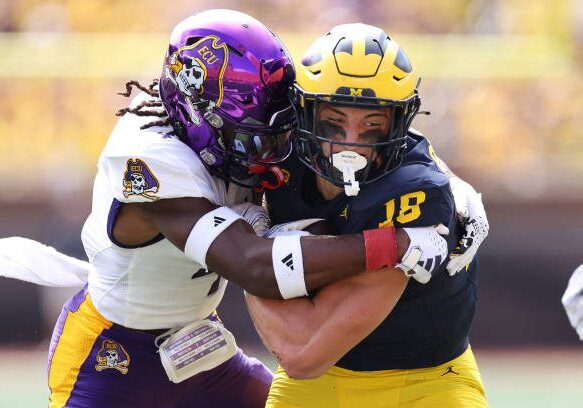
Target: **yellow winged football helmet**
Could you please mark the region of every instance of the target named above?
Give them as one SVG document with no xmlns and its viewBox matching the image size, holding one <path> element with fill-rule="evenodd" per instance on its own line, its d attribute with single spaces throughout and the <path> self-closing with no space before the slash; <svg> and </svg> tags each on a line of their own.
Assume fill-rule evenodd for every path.
<svg viewBox="0 0 583 408">
<path fill-rule="evenodd" d="M 376 180 L 399 166 L 405 149 L 408 129 L 420 106 L 420 99 L 416 88 L 418 79 L 414 70 L 403 49 L 380 28 L 363 24 L 347 24 L 337 26 L 313 43 L 303 57 L 297 71 L 297 77 L 292 96 L 298 117 L 299 132 L 296 138 L 296 146 L 300 159 L 316 173 L 339 186 L 346 184 L 331 162 L 322 152 L 322 143 L 343 144 L 325 137 L 319 132 L 316 117 L 319 104 L 326 103 L 335 105 L 367 108 L 387 106 L 392 108 L 392 121 L 389 132 L 374 143 L 347 143 L 347 150 L 356 145 L 372 147 L 382 160 L 369 161 L 367 167 L 356 174 L 361 185 Z"/>
</svg>

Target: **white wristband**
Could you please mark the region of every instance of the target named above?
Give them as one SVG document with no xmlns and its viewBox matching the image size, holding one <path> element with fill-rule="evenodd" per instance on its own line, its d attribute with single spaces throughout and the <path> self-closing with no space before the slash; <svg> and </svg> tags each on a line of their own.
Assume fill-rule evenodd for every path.
<svg viewBox="0 0 583 408">
<path fill-rule="evenodd" d="M 187 239 L 184 251 L 187 256 L 200 264 L 203 268 L 207 269 L 206 260 L 206 254 L 213 241 L 227 228 L 234 222 L 243 218 L 227 207 L 219 207 L 201 217 L 194 226 Z"/>
<path fill-rule="evenodd" d="M 287 236 L 278 236 L 274 238 L 272 249 L 272 260 L 275 277 L 278 285 L 279 290 L 283 299 L 306 296 L 307 292 L 304 276 L 303 260 L 301 246 L 301 235 L 289 235 Z"/>
</svg>

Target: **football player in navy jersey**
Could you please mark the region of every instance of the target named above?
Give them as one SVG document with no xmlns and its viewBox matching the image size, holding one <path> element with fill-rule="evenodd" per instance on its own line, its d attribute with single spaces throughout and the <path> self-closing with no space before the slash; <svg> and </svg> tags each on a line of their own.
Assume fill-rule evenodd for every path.
<svg viewBox="0 0 583 408">
<path fill-rule="evenodd" d="M 403 49 L 380 28 L 361 24 L 337 26 L 310 47 L 298 68 L 297 83 L 292 93 L 298 116 L 296 151 L 282 166 L 287 178 L 283 188 L 267 192 L 266 199 L 274 224 L 312 217 L 327 219 L 333 234 L 355 233 L 373 228 L 403 228 L 413 236 L 416 227 L 439 226 L 449 229 L 446 248 L 454 253 L 455 269 L 465 266 L 466 272 L 450 275 L 440 257 L 418 263 L 433 272 L 431 280 L 423 285 L 419 280 L 409 279 L 398 269 L 409 270 L 418 262 L 386 269 L 383 274 L 361 274 L 332 284 L 311 293 L 311 297 L 284 301 L 260 299 L 248 294 L 247 301 L 255 324 L 264 342 L 280 362 L 268 399 L 267 407 L 485 407 L 487 403 L 482 382 L 468 339 L 476 304 L 476 265 L 464 252 L 471 240 L 488 230 L 486 216 L 473 217 L 469 222 L 470 234 L 464 237 L 456 219 L 456 209 L 447 171 L 436 157 L 428 139 L 409 127 L 420 106 L 416 75 Z M 455 177 L 451 182 L 455 188 L 469 188 Z"/>
</svg>

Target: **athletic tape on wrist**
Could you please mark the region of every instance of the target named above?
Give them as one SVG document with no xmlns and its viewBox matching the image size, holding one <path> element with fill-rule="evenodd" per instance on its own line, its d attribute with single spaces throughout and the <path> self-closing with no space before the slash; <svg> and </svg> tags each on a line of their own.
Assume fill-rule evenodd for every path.
<svg viewBox="0 0 583 408">
<path fill-rule="evenodd" d="M 278 287 L 283 299 L 306 296 L 307 292 L 304 275 L 303 260 L 301 246 L 301 236 L 297 235 L 290 235 L 288 236 L 278 236 L 274 238 L 272 249 L 272 260 L 274 272 Z"/>
<path fill-rule="evenodd" d="M 377 270 L 388 266 L 392 267 L 395 266 L 397 259 L 397 247 L 396 232 L 394 227 L 388 227 L 384 228 L 381 228 L 369 230 L 364 230 L 363 233 L 365 243 L 366 263 L 366 270 Z"/>
<path fill-rule="evenodd" d="M 234 222 L 243 218 L 235 212 L 227 207 L 219 207 L 201 217 L 194 226 L 187 239 L 184 251 L 187 256 L 200 264 L 203 268 L 207 269 L 206 260 L 206 254 L 213 241 L 227 228 Z"/>
</svg>

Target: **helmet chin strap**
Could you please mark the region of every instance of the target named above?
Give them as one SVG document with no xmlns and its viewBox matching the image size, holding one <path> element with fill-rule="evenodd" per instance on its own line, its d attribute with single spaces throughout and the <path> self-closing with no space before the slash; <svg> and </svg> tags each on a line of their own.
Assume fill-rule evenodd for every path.
<svg viewBox="0 0 583 408">
<path fill-rule="evenodd" d="M 358 195 L 360 189 L 358 180 L 356 182 L 356 172 L 366 167 L 368 162 L 365 157 L 355 152 L 348 150 L 347 150 L 332 154 L 331 160 L 333 167 L 342 172 L 343 177 L 345 194 L 348 196 L 354 196 Z"/>
<path fill-rule="evenodd" d="M 274 190 L 284 185 L 285 181 L 285 176 L 282 170 L 279 166 L 273 165 L 267 166 L 256 164 L 250 164 L 249 167 L 249 173 L 258 175 L 259 181 L 256 188 L 255 186 L 255 191 L 260 193 L 266 190 Z"/>
</svg>

